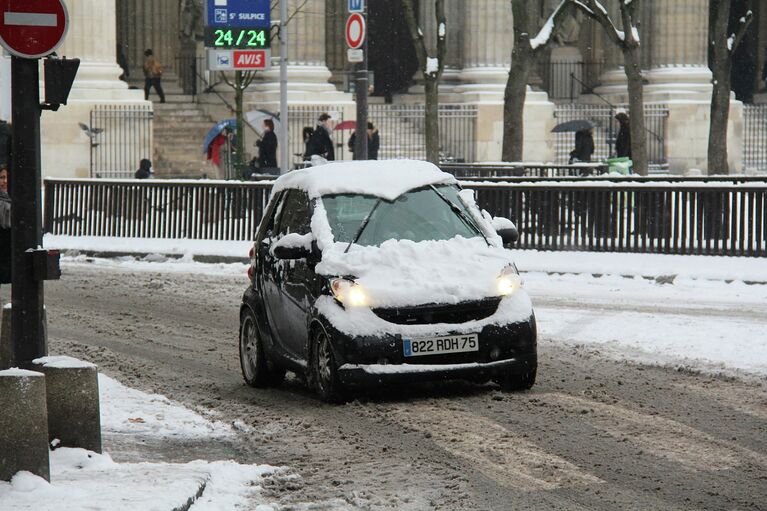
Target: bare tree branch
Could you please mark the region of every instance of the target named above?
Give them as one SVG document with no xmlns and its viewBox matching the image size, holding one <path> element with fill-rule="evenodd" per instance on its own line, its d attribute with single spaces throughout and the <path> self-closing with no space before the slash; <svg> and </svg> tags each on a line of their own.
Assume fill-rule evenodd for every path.
<svg viewBox="0 0 767 511">
<path fill-rule="evenodd" d="M 753 12 L 751 9 L 751 0 L 748 4 L 749 9 L 744 17 L 740 18 L 738 27 L 735 32 L 731 35 L 729 40 L 732 40 L 732 45 L 728 48 L 731 54 L 735 52 L 741 42 L 753 20 Z"/>
<path fill-rule="evenodd" d="M 535 37 L 529 40 L 531 48 L 534 52 L 539 52 L 547 47 L 547 46 L 551 40 L 551 36 L 556 26 L 564 16 L 570 13 L 574 6 L 574 3 L 567 0 L 563 0 L 555 9 L 538 32 Z"/>
</svg>

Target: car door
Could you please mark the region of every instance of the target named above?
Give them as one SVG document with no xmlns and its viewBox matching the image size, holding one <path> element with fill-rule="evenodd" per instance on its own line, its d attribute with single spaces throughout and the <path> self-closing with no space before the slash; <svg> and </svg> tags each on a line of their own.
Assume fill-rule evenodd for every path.
<svg viewBox="0 0 767 511">
<path fill-rule="evenodd" d="M 280 297 L 272 303 L 279 304 L 279 308 L 272 308 L 276 326 L 281 341 L 290 355 L 299 361 L 306 361 L 306 347 L 308 335 L 308 316 L 311 303 L 311 287 L 314 277 L 314 272 L 305 258 L 296 260 L 275 260 L 273 265 L 276 270 L 274 278 Z M 307 194 L 299 190 L 292 189 L 287 191 L 281 211 L 275 241 L 289 233 L 308 234 L 311 230 L 310 226 L 312 206 Z"/>
</svg>

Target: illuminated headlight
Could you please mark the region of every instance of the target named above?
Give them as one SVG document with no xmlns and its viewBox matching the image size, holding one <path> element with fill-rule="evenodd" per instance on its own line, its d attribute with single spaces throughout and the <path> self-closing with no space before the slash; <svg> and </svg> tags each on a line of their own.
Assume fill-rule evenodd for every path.
<svg viewBox="0 0 767 511">
<path fill-rule="evenodd" d="M 507 296 L 513 293 L 522 287 L 523 282 L 516 269 L 513 265 L 509 265 L 502 270 L 496 281 L 496 289 L 499 296 Z"/>
<path fill-rule="evenodd" d="M 369 305 L 369 300 L 367 294 L 361 286 L 355 282 L 347 279 L 339 278 L 330 280 L 330 287 L 334 297 L 343 304 L 353 307 L 364 307 Z"/>
</svg>

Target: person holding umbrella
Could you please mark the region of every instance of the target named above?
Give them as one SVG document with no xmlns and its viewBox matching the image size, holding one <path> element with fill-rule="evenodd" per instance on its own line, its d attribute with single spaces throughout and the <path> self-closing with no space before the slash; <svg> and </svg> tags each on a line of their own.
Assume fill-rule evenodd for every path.
<svg viewBox="0 0 767 511">
<path fill-rule="evenodd" d="M 319 116 L 317 125 L 314 130 L 306 145 L 306 151 L 304 155 L 304 160 L 310 161 L 314 155 L 318 155 L 328 161 L 335 161 L 335 155 L 334 145 L 332 137 L 333 123 L 332 117 L 328 113 L 324 113 Z"/>
<path fill-rule="evenodd" d="M 378 160 L 378 153 L 380 146 L 380 141 L 379 130 L 375 128 L 372 122 L 367 122 L 367 158 L 370 160 Z M 354 149 L 356 141 L 356 131 L 354 131 L 350 137 L 347 144 L 351 153 L 354 153 Z"/>
</svg>

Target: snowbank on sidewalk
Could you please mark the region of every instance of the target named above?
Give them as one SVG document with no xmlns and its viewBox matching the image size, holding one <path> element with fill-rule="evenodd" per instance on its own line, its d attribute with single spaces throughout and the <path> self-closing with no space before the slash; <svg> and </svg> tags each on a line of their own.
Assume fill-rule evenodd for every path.
<svg viewBox="0 0 767 511">
<path fill-rule="evenodd" d="M 233 257 L 247 259 L 252 242 L 248 241 L 197 240 L 193 239 L 161 239 L 117 237 L 77 236 L 53 235 L 47 233 L 44 237 L 44 247 L 62 250 L 74 250 L 94 252 L 116 253 L 158 254 L 184 256 L 210 256 Z"/>
<path fill-rule="evenodd" d="M 93 511 L 169 511 L 188 507 L 192 511 L 242 509 L 254 509 L 258 511 L 273 511 L 274 507 L 265 504 L 260 492 L 262 483 L 279 469 L 266 465 L 245 465 L 230 461 L 209 461 L 199 460 L 182 464 L 148 462 L 134 463 L 117 463 L 107 454 L 99 454 L 82 449 L 60 448 L 50 452 L 51 483 L 28 472 L 19 472 L 8 482 L 0 482 L 0 509 L 19 511 Z M 216 439 L 233 434 L 228 425 L 209 421 L 200 415 L 172 402 L 163 396 L 145 393 L 126 387 L 104 375 L 99 375 L 103 433 L 108 434 L 134 435 L 138 443 L 147 437 L 201 439 Z"/>
</svg>

